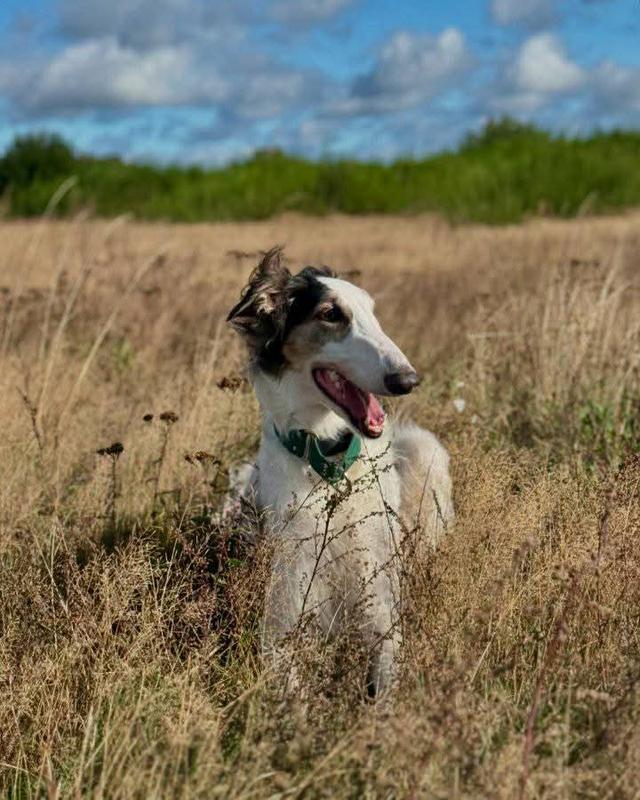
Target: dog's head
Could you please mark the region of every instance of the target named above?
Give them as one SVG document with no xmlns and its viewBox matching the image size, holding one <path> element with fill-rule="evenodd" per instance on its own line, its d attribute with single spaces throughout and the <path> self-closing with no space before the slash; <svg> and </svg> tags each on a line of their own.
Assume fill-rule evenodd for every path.
<svg viewBox="0 0 640 800">
<path fill-rule="evenodd" d="M 287 382 L 283 390 L 302 393 L 306 402 L 319 402 L 338 414 L 350 425 L 366 436 L 376 438 L 382 433 L 385 416 L 375 395 L 399 395 L 409 393 L 418 383 L 417 374 L 402 352 L 383 331 L 374 314 L 374 302 L 365 291 L 337 277 L 327 268 L 307 267 L 294 275 L 283 265 L 281 249 L 275 248 L 266 254 L 252 274 L 240 300 L 228 315 L 228 323 L 246 339 L 256 369 Z"/>
</svg>

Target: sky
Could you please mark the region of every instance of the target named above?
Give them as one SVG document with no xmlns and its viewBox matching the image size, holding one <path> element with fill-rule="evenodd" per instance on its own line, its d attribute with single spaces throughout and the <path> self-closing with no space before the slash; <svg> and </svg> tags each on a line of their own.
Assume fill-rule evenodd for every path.
<svg viewBox="0 0 640 800">
<path fill-rule="evenodd" d="M 386 160 L 455 148 L 465 135 L 482 127 L 488 119 L 507 115 L 572 135 L 613 127 L 640 128 L 640 0 L 295 0 L 2 0 L 0 7 L 0 149 L 4 149 L 16 135 L 43 131 L 60 133 L 80 152 L 153 162 L 216 165 L 247 157 L 257 149 L 275 148 L 309 157 L 348 157 Z"/>
</svg>

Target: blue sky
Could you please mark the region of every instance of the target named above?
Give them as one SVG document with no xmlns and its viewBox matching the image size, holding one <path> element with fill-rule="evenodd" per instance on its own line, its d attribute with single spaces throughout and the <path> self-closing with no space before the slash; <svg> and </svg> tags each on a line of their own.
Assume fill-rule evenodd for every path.
<svg viewBox="0 0 640 800">
<path fill-rule="evenodd" d="M 640 2 L 636 0 L 460 0 L 446 3 L 433 0 L 114 0 L 3 0 L 0 11 L 0 148 L 4 148 L 16 134 L 43 130 L 59 132 L 80 150 L 98 154 L 118 154 L 127 159 L 216 164 L 246 156 L 258 148 L 275 147 L 312 157 L 329 155 L 387 159 L 406 154 L 417 155 L 454 147 L 467 132 L 478 129 L 490 118 L 506 114 L 573 134 L 614 127 L 640 127 Z"/>
</svg>

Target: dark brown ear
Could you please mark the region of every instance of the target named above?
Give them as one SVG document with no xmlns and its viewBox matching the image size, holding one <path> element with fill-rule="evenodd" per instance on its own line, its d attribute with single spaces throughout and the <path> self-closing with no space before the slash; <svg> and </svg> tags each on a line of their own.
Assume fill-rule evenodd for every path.
<svg viewBox="0 0 640 800">
<path fill-rule="evenodd" d="M 242 335 L 255 342 L 264 344 L 276 335 L 285 322 L 287 309 L 287 298 L 286 287 L 292 275 L 282 262 L 282 248 L 278 246 L 266 252 L 261 261 L 251 274 L 247 286 L 243 289 L 241 299 L 228 314 L 227 322 Z"/>
</svg>

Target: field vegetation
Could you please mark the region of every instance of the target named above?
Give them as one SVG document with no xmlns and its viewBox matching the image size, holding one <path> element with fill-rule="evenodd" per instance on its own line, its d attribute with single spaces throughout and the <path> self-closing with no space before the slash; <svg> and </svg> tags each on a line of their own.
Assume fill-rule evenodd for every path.
<svg viewBox="0 0 640 800">
<path fill-rule="evenodd" d="M 640 205 L 640 132 L 616 132 L 596 134 L 580 140 L 556 135 L 506 119 L 488 123 L 483 131 L 469 136 L 457 150 L 422 158 L 403 158 L 388 164 L 345 160 L 310 161 L 274 150 L 258 152 L 248 160 L 217 169 L 124 163 L 119 158 L 96 158 L 74 153 L 62 140 L 47 135 L 18 138 L 0 160 L 0 195 L 4 193 L 5 213 L 15 216 L 36 216 L 44 212 L 57 192 L 56 213 L 65 214 L 88 208 L 103 218 L 129 213 L 140 219 L 186 221 L 265 219 L 290 210 L 322 215 L 331 212 L 354 214 L 438 212 L 453 221 L 504 223 L 542 215 L 569 217 L 582 213 L 601 213 Z"/>
<path fill-rule="evenodd" d="M 453 226 L 436 216 L 281 216 L 268 221 L 193 226 L 93 220 L 81 213 L 68 220 L 4 221 L 0 258 L 0 795 L 11 798 L 506 798 L 632 798 L 640 796 L 640 283 L 640 217 L 636 214 L 499 227 Z M 260 253 L 278 242 L 293 266 L 322 262 L 348 274 L 374 295 L 382 323 L 426 377 L 418 392 L 395 403 L 395 409 L 435 431 L 451 451 L 458 522 L 436 554 L 415 556 L 407 571 L 411 600 L 405 611 L 401 682 L 395 702 L 380 708 L 364 698 L 358 670 L 334 670 L 336 643 L 320 643 L 307 653 L 307 700 L 280 702 L 276 677 L 260 660 L 258 630 L 268 554 L 265 544 L 248 546 L 241 528 L 217 520 L 228 465 L 255 452 L 260 432 L 257 405 L 242 375 L 243 351 L 223 320 Z M 133 201 L 137 168 L 113 164 L 114 185 L 131 176 L 125 205 L 162 211 L 162 192 Z M 258 159 L 225 173 L 229 180 L 263 168 Z M 146 186 L 166 175 L 151 169 Z M 203 173 L 201 185 L 223 179 Z"/>
</svg>

